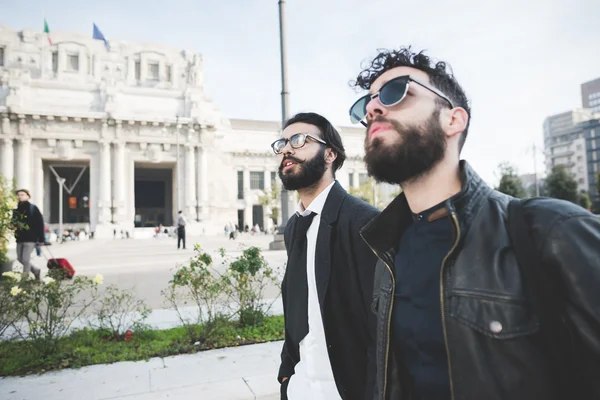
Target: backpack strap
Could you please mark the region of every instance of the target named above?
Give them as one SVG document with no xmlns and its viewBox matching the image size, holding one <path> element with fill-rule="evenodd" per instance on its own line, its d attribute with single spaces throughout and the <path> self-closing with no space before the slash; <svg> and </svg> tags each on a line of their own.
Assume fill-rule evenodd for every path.
<svg viewBox="0 0 600 400">
<path fill-rule="evenodd" d="M 540 338 L 543 344 L 544 352 L 548 357 L 548 365 L 553 374 L 552 378 L 561 394 L 573 394 L 574 386 L 578 380 L 573 373 L 576 369 L 572 368 L 573 354 L 573 337 L 569 335 L 565 309 L 567 303 L 566 292 L 557 271 L 550 268 L 545 269 L 541 261 L 540 252 L 531 234 L 531 227 L 526 221 L 523 209 L 523 203 L 528 200 L 512 199 L 508 207 L 508 229 L 511 241 L 523 279 L 523 287 L 534 314 L 538 319 L 540 327 Z"/>
</svg>

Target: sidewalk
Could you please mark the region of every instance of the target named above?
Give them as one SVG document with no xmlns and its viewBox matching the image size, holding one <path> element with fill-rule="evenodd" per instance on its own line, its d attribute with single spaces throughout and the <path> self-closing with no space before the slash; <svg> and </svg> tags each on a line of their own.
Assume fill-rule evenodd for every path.
<svg viewBox="0 0 600 400">
<path fill-rule="evenodd" d="M 0 400 L 156 400 L 167 399 L 196 400 L 279 400 L 279 384 L 276 379 L 280 361 L 281 341 L 275 342 L 201 352 L 194 354 L 152 359 L 148 361 L 126 362 L 107 365 L 99 365 L 47 373 L 33 376 L 0 378 Z"/>
</svg>

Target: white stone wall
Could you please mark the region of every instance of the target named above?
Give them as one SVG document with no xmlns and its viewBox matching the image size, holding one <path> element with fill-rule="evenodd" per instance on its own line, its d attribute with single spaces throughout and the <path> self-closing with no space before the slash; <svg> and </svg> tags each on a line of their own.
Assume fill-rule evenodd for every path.
<svg viewBox="0 0 600 400">
<path fill-rule="evenodd" d="M 201 55 L 158 44 L 111 41 L 109 52 L 102 42 L 91 39 L 88 35 L 65 32 L 51 32 L 52 47 L 43 32 L 29 30 L 17 31 L 0 26 L 0 47 L 4 48 L 4 65 L 0 65 L 0 173 L 17 181 L 17 186 L 32 189 L 34 201 L 46 214 L 50 212 L 50 185 L 55 179 L 43 165 L 67 163 L 88 166 L 90 173 L 90 224 L 97 237 L 111 236 L 114 228 L 132 230 L 135 218 L 134 191 L 134 169 L 136 165 L 173 168 L 173 219 L 180 207 L 191 222 L 189 233 L 221 234 L 227 221 L 237 222 L 237 210 L 243 208 L 247 221 L 252 221 L 252 205 L 257 204 L 261 191 L 249 189 L 249 172 L 258 171 L 265 173 L 265 187 L 270 186 L 270 175 L 279 165 L 269 146 L 280 134 L 280 123 L 267 121 L 231 120 L 224 117 L 203 91 L 203 61 Z M 360 128 L 340 128 L 348 156 L 345 166 L 337 175 L 343 186 L 348 187 L 348 172 L 366 173 L 362 159 L 364 130 Z M 237 200 L 237 173 L 244 170 L 244 200 Z M 158 80 L 151 76 L 154 65 L 158 65 Z"/>
</svg>

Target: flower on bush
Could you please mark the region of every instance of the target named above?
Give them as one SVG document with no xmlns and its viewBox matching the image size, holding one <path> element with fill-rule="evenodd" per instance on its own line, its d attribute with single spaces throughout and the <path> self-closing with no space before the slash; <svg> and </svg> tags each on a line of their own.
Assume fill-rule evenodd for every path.
<svg viewBox="0 0 600 400">
<path fill-rule="evenodd" d="M 11 271 L 7 271 L 9 272 L 4 272 L 2 275 L 5 277 L 9 278 L 16 281 L 20 280 L 21 276 L 21 274 Z"/>
<path fill-rule="evenodd" d="M 103 275 L 102 275 L 98 273 L 93 279 L 93 283 L 97 285 L 101 285 L 103 282 Z"/>
<path fill-rule="evenodd" d="M 15 287 L 12 287 L 10 292 L 12 296 L 16 296 L 22 293 L 24 294 L 27 292 L 25 292 L 20 288 L 17 286 L 13 286 Z"/>
<path fill-rule="evenodd" d="M 47 276 L 43 278 L 43 283 L 47 285 L 50 284 L 54 283 L 55 281 L 55 279 L 51 277 Z"/>
<path fill-rule="evenodd" d="M 12 210 L 17 208 L 18 204 L 18 203 L 14 197 L 11 197 L 6 200 L 6 204 L 7 208 L 11 209 Z"/>
</svg>

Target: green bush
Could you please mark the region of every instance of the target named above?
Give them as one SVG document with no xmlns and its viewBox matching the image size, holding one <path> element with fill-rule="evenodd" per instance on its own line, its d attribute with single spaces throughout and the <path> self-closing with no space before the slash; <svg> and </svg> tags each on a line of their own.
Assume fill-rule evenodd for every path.
<svg viewBox="0 0 600 400">
<path fill-rule="evenodd" d="M 19 289 L 22 278 L 22 274 L 15 272 L 9 271 L 4 273 L 2 277 L 0 277 L 0 337 L 3 337 L 9 329 L 14 326 L 15 323 L 23 317 L 24 309 L 19 304 L 16 297 L 22 293 Z M 10 338 L 4 338 L 7 339 L 12 339 L 12 335 Z"/>
<path fill-rule="evenodd" d="M 225 318 L 222 311 L 224 307 L 224 300 L 222 296 L 226 282 L 221 275 L 216 272 L 212 266 L 213 260 L 209 254 L 203 251 L 200 245 L 195 245 L 195 256 L 190 260 L 189 265 L 182 265 L 178 266 L 166 290 L 161 292 L 168 306 L 175 311 L 181 323 L 187 332 L 190 342 L 203 341 L 210 337 L 212 329 L 216 325 L 216 321 Z M 186 315 L 183 307 L 194 306 L 194 311 L 190 314 Z"/>
<path fill-rule="evenodd" d="M 107 330 L 113 340 L 121 339 L 128 329 L 139 330 L 151 312 L 151 310 L 144 301 L 137 298 L 132 290 L 124 290 L 120 289 L 113 284 L 105 289 L 95 313 L 97 317 L 96 320 L 90 323 L 90 327 L 100 330 Z"/>
<path fill-rule="evenodd" d="M 277 275 L 262 255 L 260 249 L 256 247 L 251 247 L 244 250 L 242 254 L 229 264 L 225 278 L 227 283 L 226 287 L 226 291 L 229 297 L 236 306 L 233 314 L 239 319 L 241 326 L 250 326 L 260 324 L 269 311 L 272 304 L 266 304 L 264 297 L 264 291 L 269 286 L 279 286 Z M 221 256 L 228 262 L 229 261 L 224 250 L 220 249 Z"/>
<path fill-rule="evenodd" d="M 102 275 L 97 275 L 93 280 L 79 275 L 72 281 L 64 280 L 58 270 L 50 270 L 49 274 L 41 283 L 36 280 L 24 279 L 16 283 L 10 291 L 14 296 L 14 304 L 25 324 L 14 324 L 18 336 L 30 346 L 34 352 L 41 356 L 46 356 L 56 351 L 59 339 L 69 332 L 72 323 L 83 315 L 90 307 L 98 297 L 98 285 L 102 283 Z"/>
</svg>

